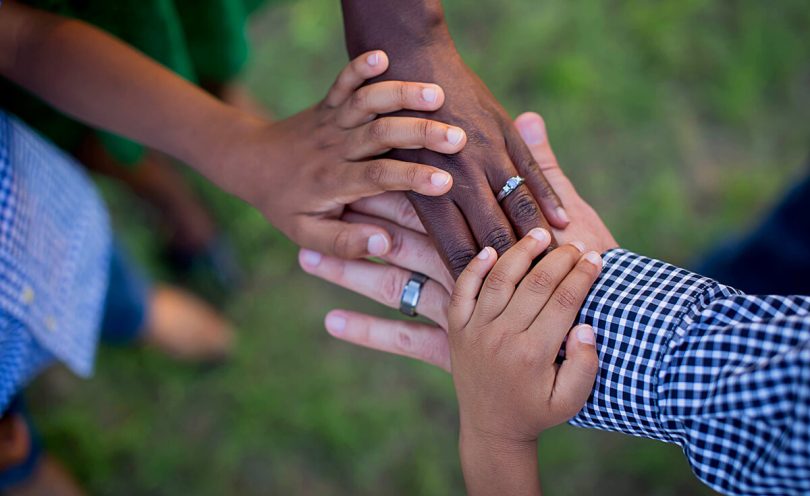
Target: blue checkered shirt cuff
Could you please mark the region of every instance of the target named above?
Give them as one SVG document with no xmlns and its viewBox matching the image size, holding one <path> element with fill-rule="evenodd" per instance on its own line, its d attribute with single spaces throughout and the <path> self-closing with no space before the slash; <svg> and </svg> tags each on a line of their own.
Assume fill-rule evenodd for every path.
<svg viewBox="0 0 810 496">
<path fill-rule="evenodd" d="M 810 297 L 750 296 L 683 269 L 618 248 L 604 254 L 604 270 L 580 312 L 579 321 L 595 327 L 600 366 L 594 390 L 585 407 L 570 421 L 573 425 L 625 433 L 681 445 L 695 474 L 712 488 L 728 494 L 810 494 L 810 306 Z"/>
</svg>

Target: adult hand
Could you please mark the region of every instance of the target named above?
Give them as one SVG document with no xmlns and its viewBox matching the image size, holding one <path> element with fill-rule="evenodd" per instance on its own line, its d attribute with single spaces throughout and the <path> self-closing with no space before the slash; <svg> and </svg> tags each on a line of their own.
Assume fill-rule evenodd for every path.
<svg viewBox="0 0 810 496">
<path fill-rule="evenodd" d="M 350 223 L 340 220 L 346 204 L 387 191 L 409 190 L 428 197 L 446 193 L 452 185 L 452 176 L 437 168 L 407 161 L 377 157 L 393 148 L 414 149 L 426 148 L 439 153 L 456 153 L 464 147 L 467 139 L 462 129 L 423 118 L 379 116 L 403 109 L 413 109 L 430 113 L 444 104 L 444 93 L 439 85 L 393 81 L 380 82 L 361 87 L 366 80 L 384 73 L 390 63 L 383 51 L 373 51 L 357 57 L 342 72 L 322 102 L 290 118 L 270 124 L 260 122 L 245 129 L 232 130 L 235 145 L 221 152 L 231 186 L 227 187 L 259 209 L 271 222 L 299 245 L 333 255 L 346 258 L 384 255 L 391 247 L 390 235 L 380 226 L 370 223 Z"/>
<path fill-rule="evenodd" d="M 385 48 L 393 55 L 392 67 L 379 80 L 390 78 L 433 82 L 443 87 L 447 95 L 445 105 L 435 113 L 436 118 L 463 128 L 468 136 L 467 146 L 457 154 L 446 155 L 427 150 L 410 151 L 396 150 L 389 154 L 391 158 L 434 165 L 453 174 L 455 187 L 447 194 L 439 197 L 427 197 L 418 193 L 408 194 L 422 222 L 436 244 L 439 252 L 454 276 L 458 275 L 481 248 L 491 245 L 500 255 L 534 227 L 550 227 L 564 228 L 569 221 L 563 202 L 557 195 L 513 125 L 511 119 L 484 84 L 461 59 L 447 30 L 439 0 L 343 0 L 347 42 L 350 54 L 356 54 L 372 45 Z M 500 203 L 495 198 L 509 178 L 520 175 L 527 181 Z M 412 112 L 401 112 L 395 115 L 420 115 Z"/>
<path fill-rule="evenodd" d="M 398 308 L 401 291 L 413 271 L 424 273 L 430 278 L 423 288 L 417 312 L 433 321 L 435 325 L 407 320 L 392 320 L 346 310 L 333 310 L 326 317 L 326 329 L 334 336 L 361 346 L 410 357 L 450 370 L 450 358 L 447 337 L 447 310 L 454 284 L 452 278 L 410 204 L 403 193 L 387 193 L 353 203 L 343 218 L 353 222 L 370 222 L 386 227 L 393 236 L 393 249 L 383 257 L 385 264 L 359 260 L 346 261 L 307 250 L 301 250 L 299 261 L 305 271 L 375 300 L 389 307 Z M 567 206 L 571 219 L 569 226 L 553 232 L 560 243 L 583 242 L 585 249 L 602 252 L 619 246 L 596 213 L 579 195 L 560 169 L 547 138 L 544 122 L 538 114 L 527 113 L 518 117 L 515 124 L 544 173 Z"/>
</svg>

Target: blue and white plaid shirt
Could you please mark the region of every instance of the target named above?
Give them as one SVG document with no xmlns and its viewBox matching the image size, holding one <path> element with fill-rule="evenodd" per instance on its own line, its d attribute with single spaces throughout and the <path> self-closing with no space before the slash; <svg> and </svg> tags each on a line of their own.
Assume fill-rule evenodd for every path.
<svg viewBox="0 0 810 496">
<path fill-rule="evenodd" d="M 593 393 L 582 411 L 571 421 L 572 425 L 620 432 L 681 445 L 696 476 L 712 488 L 731 495 L 810 495 L 810 296 L 749 296 L 712 280 L 659 261 L 618 249 L 605 254 L 603 271 L 581 311 L 579 321 L 591 324 L 596 330 L 600 369 Z"/>
<path fill-rule="evenodd" d="M 91 181 L 70 158 L 15 119 L 0 111 L 0 414 L 4 411 L 12 397 L 44 366 L 56 358 L 80 376 L 88 376 L 92 371 L 100 318 L 107 286 L 111 240 L 107 212 Z"/>
</svg>

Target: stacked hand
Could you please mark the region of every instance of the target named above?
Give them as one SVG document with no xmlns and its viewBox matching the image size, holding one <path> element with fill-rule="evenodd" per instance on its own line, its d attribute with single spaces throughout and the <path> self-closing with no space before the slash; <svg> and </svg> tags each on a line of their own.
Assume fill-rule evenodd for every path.
<svg viewBox="0 0 810 496">
<path fill-rule="evenodd" d="M 299 259 L 305 271 L 368 297 L 393 308 L 398 308 L 402 290 L 414 270 L 430 277 L 424 286 L 417 308 L 418 313 L 432 320 L 436 326 L 407 320 L 391 320 L 344 310 L 334 310 L 327 315 L 326 327 L 333 336 L 362 346 L 411 357 L 439 366 L 449 371 L 451 364 L 447 335 L 448 323 L 447 313 L 454 282 L 405 195 L 401 193 L 387 193 L 355 202 L 344 215 L 344 220 L 385 227 L 393 236 L 393 248 L 383 258 L 385 264 L 359 260 L 345 260 L 302 249 Z M 553 234 L 560 243 L 583 242 L 586 249 L 602 253 L 618 245 L 597 214 L 579 195 L 559 167 L 547 138 L 543 121 L 538 114 L 526 113 L 517 118 L 515 125 L 549 182 L 566 205 L 571 221 L 565 229 L 554 229 Z"/>
<path fill-rule="evenodd" d="M 462 464 L 469 493 L 487 495 L 493 494 L 532 495 L 540 493 L 536 467 L 537 441 L 541 432 L 573 417 L 583 406 L 592 389 L 597 370 L 594 330 L 584 324 L 569 331 L 591 286 L 599 274 L 602 261 L 596 252 L 581 253 L 584 246 L 578 242 L 562 246 L 551 252 L 532 268 L 532 262 L 549 247 L 551 237 L 548 231 L 539 228 L 533 230 L 499 259 L 493 248 L 484 248 L 460 275 L 450 301 L 449 314 L 449 333 L 453 374 L 460 411 L 460 447 Z M 566 356 L 560 365 L 556 365 L 557 353 L 567 336 Z"/>
<path fill-rule="evenodd" d="M 362 87 L 366 80 L 384 73 L 388 67 L 388 58 L 382 51 L 372 51 L 355 58 L 340 75 L 324 100 L 313 107 L 290 118 L 273 124 L 255 122 L 239 130 L 238 145 L 223 152 L 229 188 L 255 206 L 277 227 L 299 245 L 347 258 L 386 254 L 391 246 L 390 235 L 381 227 L 372 223 L 349 223 L 340 220 L 346 204 L 387 191 L 413 191 L 421 195 L 433 196 L 445 194 L 452 187 L 452 176 L 437 168 L 412 162 L 378 157 L 391 149 L 426 149 L 445 154 L 454 154 L 464 147 L 467 137 L 462 129 L 423 118 L 411 117 L 376 116 L 404 109 L 433 111 L 443 106 L 445 95 L 439 85 L 392 81 L 380 82 Z"/>
</svg>

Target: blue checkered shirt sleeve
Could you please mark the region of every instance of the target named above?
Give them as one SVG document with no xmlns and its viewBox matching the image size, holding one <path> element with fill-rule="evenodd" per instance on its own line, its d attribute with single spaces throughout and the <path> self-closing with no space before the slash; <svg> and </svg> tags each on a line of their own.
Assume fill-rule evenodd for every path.
<svg viewBox="0 0 810 496">
<path fill-rule="evenodd" d="M 584 408 L 570 421 L 573 425 L 612 431 L 679 444 L 697 477 L 714 489 L 727 494 L 764 495 L 810 495 L 810 297 L 751 296 L 666 263 L 618 249 L 605 253 L 604 270 L 580 312 L 579 321 L 592 325 L 596 331 L 600 368 L 593 393 Z"/>
</svg>

